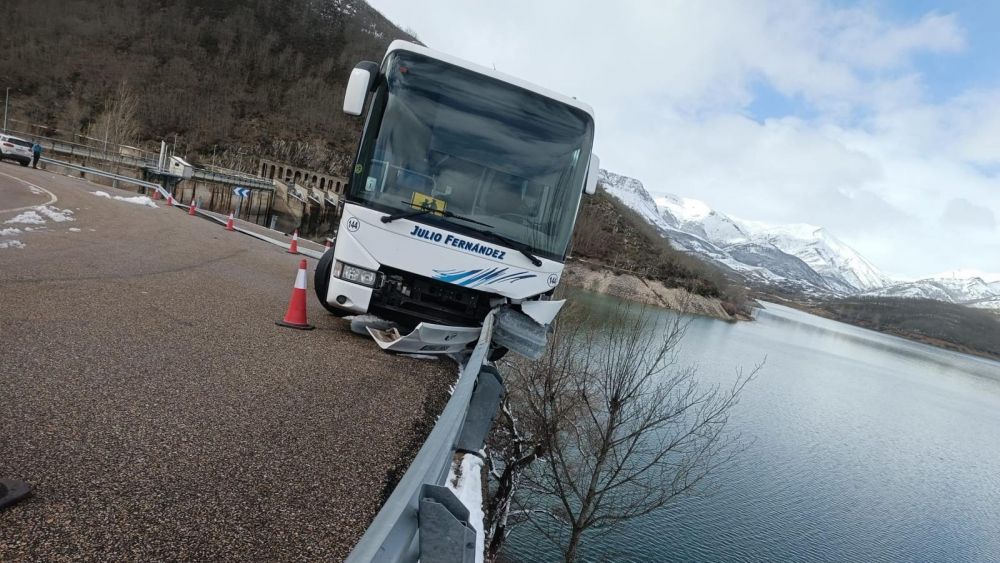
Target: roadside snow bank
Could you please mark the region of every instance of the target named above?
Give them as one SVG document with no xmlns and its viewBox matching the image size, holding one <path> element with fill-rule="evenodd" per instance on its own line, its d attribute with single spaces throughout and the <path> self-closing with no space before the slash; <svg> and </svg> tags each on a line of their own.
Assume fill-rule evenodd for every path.
<svg viewBox="0 0 1000 563">
<path fill-rule="evenodd" d="M 446 485 L 466 507 L 470 513 L 469 520 L 476 531 L 476 563 L 482 563 L 484 556 L 484 514 L 482 506 L 482 474 L 483 460 L 474 454 L 464 454 L 456 475 L 456 468 L 457 464 L 453 463 L 449 473 Z"/>
<path fill-rule="evenodd" d="M 139 196 L 127 197 L 115 196 L 114 199 L 119 201 L 156 208 L 158 207 L 149 196 Z"/>
<path fill-rule="evenodd" d="M 19 234 L 23 231 L 17 228 L 8 228 L 6 229 L 0 229 L 0 236 L 11 236 Z"/>
<path fill-rule="evenodd" d="M 0 249 L 15 248 L 21 249 L 22 248 L 26 248 L 24 244 L 18 240 L 8 240 L 6 241 L 0 241 Z"/>
<path fill-rule="evenodd" d="M 116 200 L 134 204 L 146 206 L 154 208 L 158 207 L 149 196 L 135 196 L 131 197 L 113 196 L 106 192 L 101 191 L 90 192 L 97 196 Z"/>
</svg>

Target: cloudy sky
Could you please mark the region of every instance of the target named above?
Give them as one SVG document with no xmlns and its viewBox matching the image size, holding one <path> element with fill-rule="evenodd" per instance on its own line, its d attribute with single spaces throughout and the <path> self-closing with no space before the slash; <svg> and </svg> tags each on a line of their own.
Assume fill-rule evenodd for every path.
<svg viewBox="0 0 1000 563">
<path fill-rule="evenodd" d="M 703 200 L 716 209 L 738 217 L 774 223 L 804 222 L 824 226 L 893 276 L 910 277 L 962 269 L 990 272 L 1000 281 L 1000 66 L 995 58 L 1000 51 L 1000 2 L 754 0 L 673 1 L 485 0 L 369 0 L 371 4 L 399 25 L 412 30 L 429 46 L 523 78 L 591 103 L 597 115 L 597 151 L 605 168 L 640 179 L 652 194 L 673 193 Z"/>
</svg>

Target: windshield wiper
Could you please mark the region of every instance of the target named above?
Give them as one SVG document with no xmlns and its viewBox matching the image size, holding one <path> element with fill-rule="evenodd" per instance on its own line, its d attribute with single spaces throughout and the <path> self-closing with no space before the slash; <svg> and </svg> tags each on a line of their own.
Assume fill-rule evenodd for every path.
<svg viewBox="0 0 1000 563">
<path fill-rule="evenodd" d="M 491 231 L 489 231 L 478 229 L 473 229 L 478 233 L 485 235 L 502 244 L 504 244 L 517 250 L 531 261 L 534 266 L 538 267 L 542 266 L 541 260 L 530 251 L 530 246 Z"/>
<path fill-rule="evenodd" d="M 384 216 L 379 220 L 384 223 L 388 223 L 395 220 L 413 217 L 431 213 L 435 213 L 446 217 L 460 220 L 484 226 L 490 228 L 494 228 L 493 226 L 470 218 L 455 214 L 449 211 L 441 210 L 428 206 L 423 206 L 414 211 L 405 211 L 391 214 Z M 412 207 L 418 207 L 413 204 L 406 201 L 401 202 Z"/>
</svg>

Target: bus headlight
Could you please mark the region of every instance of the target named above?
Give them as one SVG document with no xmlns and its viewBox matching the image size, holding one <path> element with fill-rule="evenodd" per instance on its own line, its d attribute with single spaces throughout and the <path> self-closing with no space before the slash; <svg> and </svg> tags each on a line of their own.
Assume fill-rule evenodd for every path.
<svg viewBox="0 0 1000 563">
<path fill-rule="evenodd" d="M 377 272 L 337 261 L 334 266 L 333 273 L 335 277 L 357 284 L 372 287 L 376 285 L 377 279 Z"/>
</svg>

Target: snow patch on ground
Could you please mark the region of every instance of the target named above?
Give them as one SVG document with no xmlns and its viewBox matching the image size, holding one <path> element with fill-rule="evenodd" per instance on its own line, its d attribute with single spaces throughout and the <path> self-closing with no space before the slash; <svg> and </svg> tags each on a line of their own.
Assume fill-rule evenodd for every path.
<svg viewBox="0 0 1000 563">
<path fill-rule="evenodd" d="M 0 249 L 15 248 L 21 249 L 22 248 L 26 248 L 24 244 L 18 240 L 9 240 L 7 241 L 0 241 Z"/>
<path fill-rule="evenodd" d="M 74 232 L 81 232 L 81 229 L 77 228 L 69 228 L 69 231 Z"/>
<path fill-rule="evenodd" d="M 32 194 L 36 194 L 36 195 L 44 193 L 40 189 L 34 186 L 29 186 L 29 190 Z"/>
<path fill-rule="evenodd" d="M 0 229 L 0 236 L 11 236 L 19 234 L 23 231 L 17 228 L 7 228 L 5 229 Z"/>
<path fill-rule="evenodd" d="M 4 222 L 7 224 L 44 224 L 45 220 L 35 211 L 26 211 Z"/>
<path fill-rule="evenodd" d="M 20 224 L 43 225 L 46 223 L 46 219 L 56 222 L 63 222 L 75 220 L 71 217 L 73 210 L 61 210 L 52 206 L 37 206 L 30 210 L 22 213 L 4 222 L 7 224 Z M 28 231 L 34 230 L 30 227 L 24 230 Z"/>
<path fill-rule="evenodd" d="M 447 486 L 468 509 L 470 513 L 469 520 L 476 531 L 476 563 L 483 563 L 484 551 L 484 518 L 482 494 L 482 474 L 483 460 L 478 456 L 471 454 L 466 454 L 461 458 L 460 471 L 460 476 L 456 474 L 455 465 L 453 463 L 447 480 Z"/>
<path fill-rule="evenodd" d="M 152 200 L 149 196 L 137 196 L 129 197 L 115 196 L 114 199 L 119 201 L 156 208 L 158 207 Z"/>
<path fill-rule="evenodd" d="M 158 207 L 149 196 L 136 196 L 130 197 L 116 196 L 112 196 L 108 193 L 100 190 L 98 191 L 90 192 L 94 195 L 105 198 L 112 199 L 129 203 L 151 207 L 156 208 Z"/>
<path fill-rule="evenodd" d="M 65 222 L 75 220 L 70 216 L 74 213 L 72 210 L 60 210 L 52 206 L 40 206 L 36 208 L 38 212 L 55 222 Z"/>
</svg>

